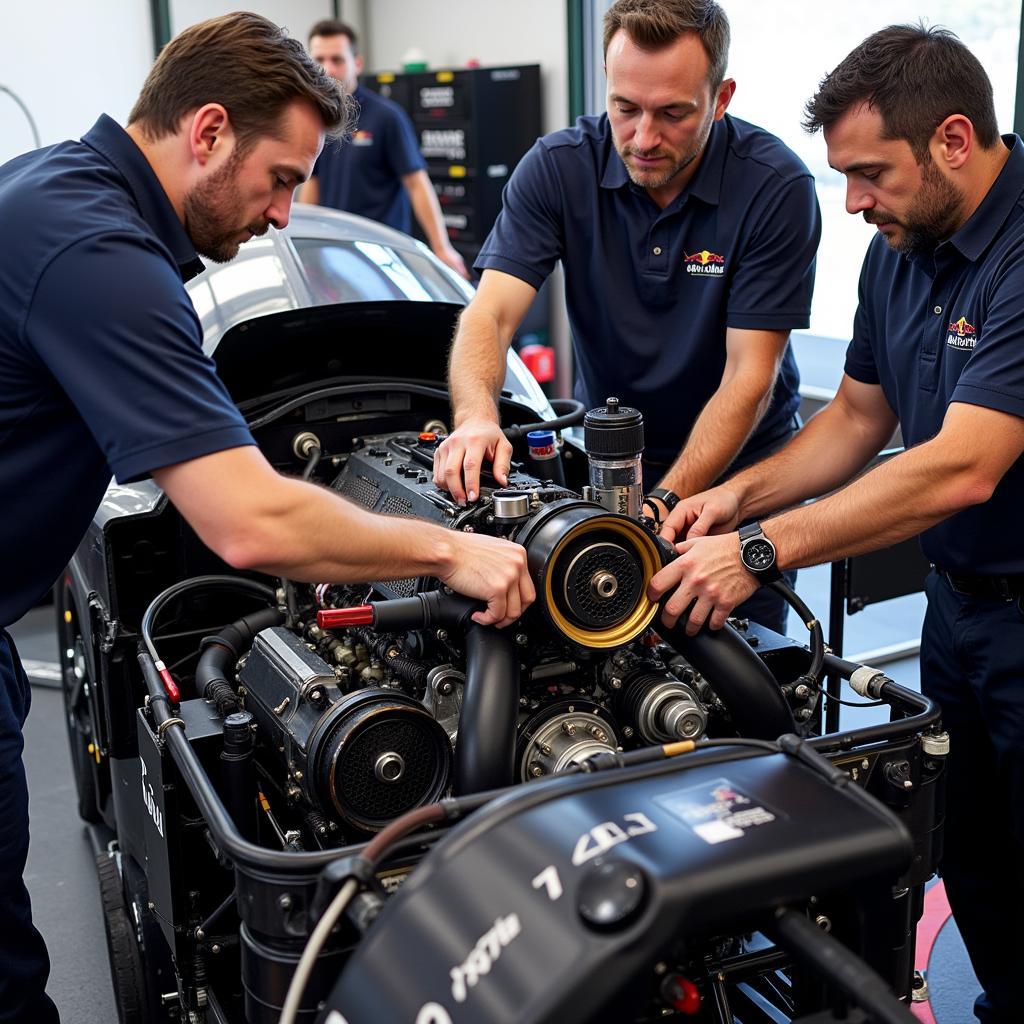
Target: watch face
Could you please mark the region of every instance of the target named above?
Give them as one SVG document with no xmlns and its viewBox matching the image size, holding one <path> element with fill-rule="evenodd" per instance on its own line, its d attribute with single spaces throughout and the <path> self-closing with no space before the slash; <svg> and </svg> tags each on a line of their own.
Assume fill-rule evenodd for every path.
<svg viewBox="0 0 1024 1024">
<path fill-rule="evenodd" d="M 775 561 L 775 551 L 773 546 L 769 541 L 762 539 L 756 539 L 747 543 L 743 548 L 742 559 L 746 566 L 755 571 L 759 571 L 771 568 Z"/>
</svg>

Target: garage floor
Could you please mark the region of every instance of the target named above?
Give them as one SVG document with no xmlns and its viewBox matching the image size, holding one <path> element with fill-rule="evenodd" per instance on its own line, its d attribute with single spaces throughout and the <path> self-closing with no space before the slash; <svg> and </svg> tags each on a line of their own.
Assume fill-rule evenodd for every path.
<svg viewBox="0 0 1024 1024">
<path fill-rule="evenodd" d="M 56 666 L 56 651 L 50 606 L 34 609 L 11 629 L 33 681 L 33 707 L 26 726 L 26 765 L 29 783 L 32 837 L 26 881 L 32 896 L 36 923 L 48 943 L 52 962 L 50 990 L 65 1024 L 92 1024 L 116 1021 L 91 844 L 77 815 Z M 919 947 L 931 953 L 927 969 L 932 1003 L 915 1005 L 917 1016 L 926 1024 L 976 1024 L 970 1008 L 978 987 L 956 929 L 943 904 L 940 885 L 928 893 L 926 916 L 919 934 Z M 849 655 L 871 651 L 918 635 L 925 602 L 920 594 L 881 604 L 847 619 L 845 652 Z M 823 567 L 801 572 L 799 591 L 812 610 L 828 610 L 828 570 Z M 920 685 L 916 657 L 887 665 L 887 673 L 897 681 L 914 689 Z M 879 720 L 877 709 L 861 711 L 843 708 L 842 726 L 851 727 Z M 803 641 L 802 628 L 791 623 L 791 633 Z"/>
</svg>

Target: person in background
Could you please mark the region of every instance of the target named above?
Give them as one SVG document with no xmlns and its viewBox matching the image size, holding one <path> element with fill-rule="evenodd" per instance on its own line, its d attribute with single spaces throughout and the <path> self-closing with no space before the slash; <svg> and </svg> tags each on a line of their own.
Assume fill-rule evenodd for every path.
<svg viewBox="0 0 1024 1024">
<path fill-rule="evenodd" d="M 644 469 L 649 514 L 664 521 L 678 499 L 706 489 L 729 469 L 740 468 L 784 444 L 797 427 L 799 375 L 789 344 L 790 330 L 808 326 L 820 221 L 812 176 L 795 154 L 770 133 L 725 113 L 737 84 L 725 76 L 730 34 L 725 12 L 712 0 L 618 0 L 603 21 L 608 111 L 540 139 L 519 163 L 503 193 L 503 208 L 474 265 L 483 272 L 478 292 L 461 316 L 449 363 L 455 429 L 437 451 L 434 480 L 461 501 L 479 496 L 481 467 L 489 460 L 498 483 L 506 483 L 512 446 L 501 433 L 496 405 L 509 343 L 537 291 L 560 259 L 565 267 L 566 296 L 576 364 L 575 397 L 591 408 L 613 396 L 643 412 L 647 445 Z M 774 592 L 764 591 L 738 612 L 783 633 L 787 606 Z"/>
<path fill-rule="evenodd" d="M 58 1010 L 44 992 L 50 965 L 44 943 L 34 926 L 23 876 L 29 839 L 22 728 L 32 699 L 28 680 L 6 628 L 37 602 L 67 564 L 113 476 L 122 484 L 152 476 L 205 545 L 232 567 L 300 580 L 349 582 L 427 574 L 487 604 L 474 616 L 480 624 L 507 625 L 534 597 L 523 548 L 506 541 L 367 512 L 323 487 L 281 475 L 266 461 L 203 349 L 200 324 L 182 283 L 204 270 L 199 254 L 219 263 L 233 259 L 243 241 L 288 223 L 294 189 L 309 176 L 325 138 L 344 129 L 348 103 L 335 82 L 281 28 L 255 14 L 237 13 L 191 26 L 162 49 L 124 128 L 104 114 L 81 141 L 69 141 L 21 156 L 0 167 L 0 214 L 5 242 L 0 257 L 0 549 L 5 578 L 0 591 L 0 1020 L 5 1024 L 55 1024 Z"/>
<path fill-rule="evenodd" d="M 468 277 L 463 259 L 450 243 L 440 206 L 417 145 L 415 131 L 407 115 L 396 103 L 360 86 L 358 80 L 364 66 L 355 31 L 340 20 L 322 20 L 311 29 L 308 46 L 310 54 L 359 105 L 358 120 L 349 143 L 343 146 L 326 145 L 310 179 L 299 191 L 298 201 L 326 206 L 363 216 L 409 234 L 414 214 L 434 254 L 463 278 Z"/>
<path fill-rule="evenodd" d="M 998 131 L 991 84 L 979 60 L 949 31 L 912 25 L 887 27 L 869 37 L 828 74 L 807 106 L 807 128 L 824 132 L 829 164 L 847 178 L 846 209 L 878 227 L 862 265 L 857 314 L 837 396 L 780 452 L 713 489 L 682 501 L 669 519 L 681 554 L 652 580 L 651 597 L 673 593 L 664 607 L 670 622 L 685 616 L 692 632 L 708 617 L 714 628 L 758 585 L 758 575 L 780 568 L 810 566 L 885 547 L 917 535 L 934 569 L 925 582 L 928 605 L 921 638 L 921 690 L 939 704 L 950 737 L 942 876 L 955 920 L 983 989 L 974 1012 L 986 1024 L 1018 1024 L 1023 1019 L 1017 974 L 1024 959 L 1024 563 L 1020 527 L 1024 483 L 1024 142 Z M 754 565 L 745 558 L 735 527 L 743 518 L 768 516 Z M 867 473 L 862 471 L 899 424 L 907 450 Z"/>
</svg>

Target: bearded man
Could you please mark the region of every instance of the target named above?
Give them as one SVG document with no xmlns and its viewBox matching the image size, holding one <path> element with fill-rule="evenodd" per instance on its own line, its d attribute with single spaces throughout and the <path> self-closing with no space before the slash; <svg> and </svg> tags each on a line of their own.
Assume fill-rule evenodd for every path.
<svg viewBox="0 0 1024 1024">
<path fill-rule="evenodd" d="M 777 138 L 726 113 L 737 83 L 725 77 L 729 40 L 727 15 L 713 0 L 618 0 L 604 17 L 607 112 L 540 139 L 517 167 L 504 192 L 502 210 L 474 265 L 483 272 L 477 295 L 462 315 L 451 355 L 450 376 L 455 430 L 437 450 L 434 479 L 460 500 L 478 497 L 481 465 L 490 460 L 498 483 L 506 482 L 511 449 L 498 427 L 497 402 L 506 348 L 538 289 L 559 260 L 564 263 L 568 312 L 575 350 L 575 396 L 591 408 L 613 395 L 643 412 L 647 446 L 644 469 L 650 515 L 665 520 L 677 501 L 773 451 L 788 440 L 797 426 L 799 376 L 789 345 L 790 330 L 808 326 L 820 221 L 812 177 L 801 161 Z M 782 632 L 785 612 L 781 599 L 767 590 L 739 612 Z"/>
<path fill-rule="evenodd" d="M 847 179 L 846 208 L 878 228 L 863 262 L 853 333 L 838 394 L 784 449 L 719 486 L 680 503 L 669 522 L 680 556 L 652 579 L 651 598 L 675 589 L 664 608 L 668 621 L 719 627 L 766 573 L 838 559 L 887 546 L 916 535 L 933 568 L 925 584 L 928 606 L 921 637 L 921 690 L 939 703 L 950 738 L 942 874 L 953 913 L 983 989 L 974 1013 L 985 1024 L 1021 1021 L 1017 972 L 1024 957 L 1024 936 L 1015 924 L 1024 906 L 1024 551 L 1018 535 L 1024 486 L 1024 151 L 1020 137 L 999 134 L 990 81 L 980 61 L 953 34 L 941 29 L 906 25 L 884 28 L 864 40 L 825 79 L 807 106 L 806 128 L 824 133 L 829 163 Z M 742 520 L 765 516 L 757 564 L 744 557 Z M 861 472 L 900 425 L 906 451 L 866 473 Z"/>
<path fill-rule="evenodd" d="M 197 253 L 215 261 L 229 261 L 246 239 L 287 225 L 294 189 L 309 177 L 326 135 L 339 133 L 347 121 L 346 101 L 337 84 L 279 27 L 256 14 L 238 13 L 191 26 L 163 49 L 124 128 L 104 115 L 84 137 L 21 156 L 0 168 L 0 218 L 5 228 L 0 291 L 0 546 L 5 579 L 0 591 L 0 1023 L 53 1024 L 59 1015 L 44 990 L 49 966 L 44 942 L 33 925 L 23 875 L 29 839 L 22 731 L 32 692 L 7 630 L 46 591 L 69 560 L 113 475 L 123 484 L 151 475 L 208 547 L 231 566 L 299 580 L 347 582 L 428 574 L 488 604 L 475 621 L 504 626 L 518 617 L 534 596 L 523 547 L 499 539 L 451 532 L 428 524 L 370 514 L 324 488 L 278 474 L 259 452 L 243 418 L 202 350 L 202 329 L 182 283 L 204 269 Z"/>
</svg>

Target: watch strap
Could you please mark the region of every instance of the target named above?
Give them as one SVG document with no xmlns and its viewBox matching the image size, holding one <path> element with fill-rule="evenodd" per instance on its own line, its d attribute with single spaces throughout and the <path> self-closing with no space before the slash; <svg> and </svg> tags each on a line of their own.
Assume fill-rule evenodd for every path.
<svg viewBox="0 0 1024 1024">
<path fill-rule="evenodd" d="M 646 498 L 654 498 L 660 500 L 665 506 L 670 513 L 680 501 L 680 496 L 670 489 L 664 488 L 655 488 L 647 493 Z"/>
</svg>

